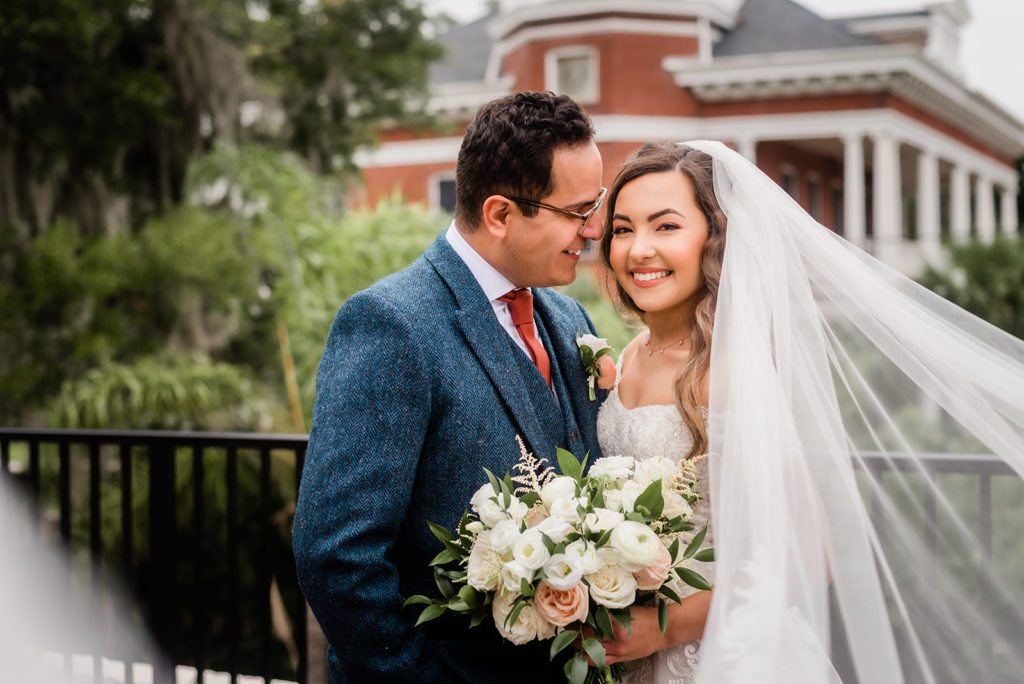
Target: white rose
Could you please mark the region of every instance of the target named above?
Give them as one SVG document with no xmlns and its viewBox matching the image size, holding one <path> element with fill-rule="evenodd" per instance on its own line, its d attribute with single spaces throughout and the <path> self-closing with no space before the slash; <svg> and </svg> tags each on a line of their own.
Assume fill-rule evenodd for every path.
<svg viewBox="0 0 1024 684">
<path fill-rule="evenodd" d="M 624 515 L 620 512 L 598 507 L 586 515 L 585 524 L 594 532 L 602 532 L 617 527 L 624 519 Z"/>
<path fill-rule="evenodd" d="M 523 567 L 518 561 L 513 560 L 503 563 L 500 572 L 500 580 L 502 585 L 506 591 L 518 593 L 521 591 L 521 584 L 524 579 L 528 582 L 532 582 L 534 570 Z"/>
<path fill-rule="evenodd" d="M 579 556 L 569 553 L 553 554 L 543 568 L 547 578 L 547 582 L 554 588 L 560 591 L 568 591 L 577 585 L 581 580 L 583 573 L 582 561 Z"/>
<path fill-rule="evenodd" d="M 544 534 L 550 538 L 556 544 L 563 542 L 565 538 L 573 529 L 572 525 L 563 518 L 552 516 L 544 520 L 532 529 Z"/>
<path fill-rule="evenodd" d="M 610 349 L 611 347 L 604 338 L 600 338 L 591 334 L 584 334 L 577 338 L 576 341 L 578 348 L 589 347 L 595 354 L 604 349 Z"/>
<path fill-rule="evenodd" d="M 579 539 L 567 545 L 565 553 L 568 555 L 575 555 L 580 558 L 582 570 L 584 574 L 589 574 L 595 572 L 603 566 L 598 554 L 598 550 L 584 539 Z"/>
<path fill-rule="evenodd" d="M 588 476 L 595 477 L 607 476 L 614 481 L 623 481 L 629 478 L 631 474 L 634 462 L 632 458 L 621 456 L 610 456 L 598 459 L 591 466 L 588 472 Z"/>
<path fill-rule="evenodd" d="M 521 534 L 514 544 L 512 550 L 514 559 L 524 567 L 531 570 L 536 570 L 542 567 L 548 561 L 550 554 L 543 541 L 540 531 L 536 528 L 531 528 Z"/>
<path fill-rule="evenodd" d="M 635 601 L 636 587 L 636 582 L 631 572 L 618 565 L 609 565 L 587 576 L 590 586 L 590 595 L 594 601 L 611 609 L 617 609 L 629 606 Z"/>
<path fill-rule="evenodd" d="M 661 543 L 659 537 L 646 525 L 633 521 L 623 521 L 611 532 L 610 545 L 619 553 L 621 565 L 631 572 L 636 572 L 652 564 L 656 560 Z"/>
<path fill-rule="evenodd" d="M 680 516 L 687 518 L 691 518 L 693 514 L 692 509 L 688 503 L 682 496 L 675 492 L 671 492 L 665 495 L 665 504 L 663 509 L 662 516 L 668 519 Z"/>
<path fill-rule="evenodd" d="M 493 549 L 499 554 L 504 555 L 510 550 L 520 534 L 519 523 L 509 519 L 505 519 L 498 523 L 490 532 L 490 543 Z"/>
<path fill-rule="evenodd" d="M 518 498 L 511 496 L 508 508 L 504 507 L 504 496 L 494 493 L 493 487 L 489 484 L 484 484 L 476 491 L 470 501 L 471 508 L 476 512 L 482 522 L 489 528 L 494 528 L 500 521 L 510 518 L 521 521 L 529 509 Z"/>
<path fill-rule="evenodd" d="M 515 623 L 511 625 L 506 625 L 506 618 L 510 615 L 516 595 L 507 598 L 503 592 L 497 592 L 494 597 L 492 605 L 492 615 L 497 629 L 504 638 L 517 645 L 521 645 L 535 639 L 547 639 L 554 636 L 554 627 L 544 619 L 540 617 L 532 603 L 527 604 L 520 612 Z"/>
<path fill-rule="evenodd" d="M 605 508 L 615 511 L 622 511 L 622 491 L 618 489 L 606 489 L 602 494 L 605 506 Z"/>
<path fill-rule="evenodd" d="M 640 496 L 646 487 L 635 481 L 631 480 L 624 483 L 621 492 L 621 503 L 623 512 L 629 513 L 634 511 L 636 499 Z"/>
<path fill-rule="evenodd" d="M 549 508 L 550 513 L 552 517 L 556 517 L 569 522 L 576 522 L 580 520 L 579 509 L 580 506 L 586 507 L 586 500 L 581 497 L 563 497 L 555 500 Z"/>
<path fill-rule="evenodd" d="M 498 588 L 502 564 L 500 559 L 492 546 L 489 533 L 485 531 L 478 535 L 471 550 L 467 564 L 467 583 L 475 589 L 483 591 L 493 591 Z"/>
<path fill-rule="evenodd" d="M 511 499 L 507 512 L 514 521 L 519 522 L 523 520 L 529 511 L 529 508 L 521 501 L 517 498 L 513 496 Z"/>
<path fill-rule="evenodd" d="M 542 487 L 540 495 L 541 499 L 546 507 L 550 510 L 555 501 L 561 498 L 570 497 L 575 497 L 577 484 L 576 479 L 566 476 L 559 476 L 552 479 Z"/>
</svg>

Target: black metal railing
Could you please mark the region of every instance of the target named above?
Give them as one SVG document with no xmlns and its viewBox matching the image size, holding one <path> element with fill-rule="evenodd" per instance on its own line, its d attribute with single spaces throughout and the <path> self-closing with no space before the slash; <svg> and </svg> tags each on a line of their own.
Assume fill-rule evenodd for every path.
<svg viewBox="0 0 1024 684">
<path fill-rule="evenodd" d="M 233 684 L 240 673 L 307 683 L 307 608 L 295 580 L 290 528 L 307 442 L 305 435 L 0 428 L 0 472 L 25 488 L 35 535 L 58 534 L 72 555 L 72 567 L 90 567 L 94 591 L 102 570 L 118 575 L 141 610 L 141 620 L 163 654 L 93 652 L 94 681 L 101 681 L 100 657 L 154 664 L 153 684 L 173 683 L 174 663 L 193 665 L 200 674 L 207 668 L 229 672 Z M 285 639 L 273 625 L 289 625 Z M 126 668 L 126 682 L 133 682 L 131 665 Z M 100 639 L 92 648 L 104 649 Z"/>
</svg>

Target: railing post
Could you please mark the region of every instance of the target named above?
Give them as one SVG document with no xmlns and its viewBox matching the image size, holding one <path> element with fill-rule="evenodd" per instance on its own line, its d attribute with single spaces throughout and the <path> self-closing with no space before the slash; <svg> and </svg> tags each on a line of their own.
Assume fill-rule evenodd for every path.
<svg viewBox="0 0 1024 684">
<path fill-rule="evenodd" d="M 164 442 L 150 442 L 148 449 L 149 458 L 150 570 L 150 595 L 152 599 L 152 632 L 158 647 L 165 651 L 166 658 L 158 655 L 152 659 L 154 670 L 153 684 L 174 684 L 175 678 L 173 663 L 175 654 L 170 651 L 174 642 L 175 590 L 175 558 L 174 547 L 175 525 L 175 482 L 174 449 L 171 444 Z"/>
</svg>

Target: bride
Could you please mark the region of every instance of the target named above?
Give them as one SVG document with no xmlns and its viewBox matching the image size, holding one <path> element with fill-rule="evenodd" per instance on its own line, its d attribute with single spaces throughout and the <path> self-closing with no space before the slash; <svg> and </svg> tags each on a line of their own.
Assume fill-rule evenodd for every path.
<svg viewBox="0 0 1024 684">
<path fill-rule="evenodd" d="M 914 284 L 819 225 L 757 168 L 720 142 L 644 146 L 622 168 L 609 191 L 601 255 L 614 274 L 621 304 L 647 326 L 621 353 L 619 378 L 598 415 L 602 454 L 696 460 L 703 500 L 694 510 L 699 527 L 708 521 L 717 561 L 698 569 L 714 586 L 713 591 L 690 590 L 680 604 L 670 606 L 668 628 L 661 633 L 655 609 L 635 608 L 630 631 L 616 625 L 616 639 L 604 642 L 609 662 L 630 661 L 630 682 L 738 684 L 957 682 L 1014 682 L 1024 668 L 1024 507 L 1024 344 Z"/>
</svg>

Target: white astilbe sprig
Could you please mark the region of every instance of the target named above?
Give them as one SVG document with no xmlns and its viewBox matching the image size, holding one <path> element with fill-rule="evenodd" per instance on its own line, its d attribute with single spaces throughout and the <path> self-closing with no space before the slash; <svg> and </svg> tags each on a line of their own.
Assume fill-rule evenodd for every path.
<svg viewBox="0 0 1024 684">
<path fill-rule="evenodd" d="M 518 485 L 514 491 L 515 495 L 520 496 L 529 492 L 539 492 L 544 485 L 555 476 L 554 468 L 547 465 L 546 459 L 536 457 L 527 450 L 520 436 L 516 435 L 516 439 L 521 451 L 520 459 L 512 468 L 517 474 L 511 475 L 511 480 Z"/>
</svg>

